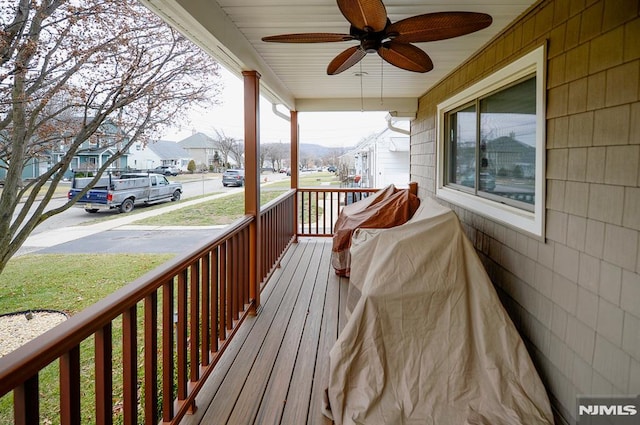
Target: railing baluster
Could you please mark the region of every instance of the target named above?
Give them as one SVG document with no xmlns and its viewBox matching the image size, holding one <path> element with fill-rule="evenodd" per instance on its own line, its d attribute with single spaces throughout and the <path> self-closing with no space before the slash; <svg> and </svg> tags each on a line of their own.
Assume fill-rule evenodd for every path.
<svg viewBox="0 0 640 425">
<path fill-rule="evenodd" d="M 328 233 L 326 232 L 327 224 L 327 218 L 326 198 L 327 192 L 323 192 L 322 194 L 323 212 L 322 210 L 323 224 L 323 229 L 322 233 Z"/>
<path fill-rule="evenodd" d="M 197 261 L 192 264 L 191 270 L 190 283 L 190 341 L 189 347 L 190 355 L 190 382 L 196 382 L 199 378 L 199 366 L 200 360 L 199 356 L 200 334 L 199 329 L 200 289 L 199 285 L 200 281 L 200 261 Z"/>
<path fill-rule="evenodd" d="M 60 419 L 62 425 L 81 424 L 81 416 L 80 399 L 81 395 L 80 388 L 80 351 L 79 346 L 76 346 L 60 357 Z"/>
<path fill-rule="evenodd" d="M 316 231 L 315 233 L 316 235 L 320 233 L 319 230 L 319 204 L 319 194 L 320 193 L 316 192 L 314 193 L 315 197 L 315 221 Z"/>
<path fill-rule="evenodd" d="M 297 217 L 300 219 L 299 228 L 295 229 L 296 233 L 300 233 L 304 234 L 305 233 L 304 228 L 305 230 L 304 219 L 305 215 L 304 200 L 304 191 L 300 189 L 298 189 L 298 194 L 297 192 L 298 200 L 298 207 L 296 213 Z"/>
<path fill-rule="evenodd" d="M 158 401 L 158 379 L 157 375 L 158 367 L 158 358 L 157 354 L 158 340 L 157 328 L 158 300 L 158 293 L 155 291 L 144 298 L 144 354 L 145 374 L 144 379 L 145 385 L 144 389 L 145 399 L 144 411 L 145 423 L 157 423 Z"/>
<path fill-rule="evenodd" d="M 336 194 L 336 192 L 331 192 L 330 195 L 330 232 L 333 233 L 335 220 L 334 219 L 334 206 L 335 208 L 334 194 Z"/>
<path fill-rule="evenodd" d="M 233 303 L 234 289 L 234 258 L 233 253 L 234 243 L 234 239 L 230 239 L 228 242 L 228 254 L 227 259 L 228 265 L 227 269 L 226 292 L 225 308 L 226 316 L 226 329 L 229 330 L 233 329 L 234 309 Z"/>
<path fill-rule="evenodd" d="M 163 284 L 162 297 L 162 321 L 163 325 L 162 340 L 162 368 L 163 416 L 163 422 L 169 422 L 173 417 L 174 413 L 173 394 L 174 348 L 174 283 L 172 279 Z"/>
<path fill-rule="evenodd" d="M 187 393 L 187 364 L 188 360 L 187 355 L 187 303 L 187 280 L 188 268 L 182 272 L 178 274 L 178 308 L 177 331 L 177 366 L 178 374 L 177 397 L 178 401 L 185 400 Z"/>
<path fill-rule="evenodd" d="M 240 312 L 244 311 L 245 299 L 247 291 L 245 291 L 245 271 L 247 270 L 248 266 L 245 260 L 244 250 L 245 248 L 245 243 L 244 232 L 240 232 L 238 235 L 239 242 L 238 240 L 238 260 L 239 264 L 238 289 L 239 292 L 238 297 L 238 311 Z"/>
<path fill-rule="evenodd" d="M 268 256 L 269 246 L 268 242 L 262 244 L 262 248 L 259 253 L 261 260 L 260 262 L 261 268 L 258 272 L 261 277 L 264 273 L 265 266 Z M 261 216 L 261 224 L 260 228 L 263 241 L 268 241 L 268 236 L 269 230 L 267 225 L 268 221 L 267 215 L 270 215 L 270 211 Z"/>
<path fill-rule="evenodd" d="M 238 317 L 238 294 L 240 283 L 239 285 L 238 260 L 237 262 L 238 254 L 238 235 L 229 241 L 231 242 L 230 249 L 231 254 L 230 257 L 230 268 L 231 276 L 229 280 L 229 302 L 229 310 L 228 325 L 232 325 L 230 329 L 233 327 L 233 323 Z"/>
<path fill-rule="evenodd" d="M 13 392 L 14 402 L 14 423 L 17 425 L 35 425 L 39 424 L 39 380 L 38 375 L 35 375 L 28 379 L 22 384 L 16 387 Z"/>
<path fill-rule="evenodd" d="M 212 256 L 212 267 L 210 288 L 211 292 L 211 296 L 210 300 L 211 304 L 211 352 L 216 353 L 218 352 L 219 342 L 220 337 L 219 330 L 219 296 L 220 274 L 220 264 L 221 262 L 219 258 L 220 252 L 220 247 L 216 247 Z"/>
<path fill-rule="evenodd" d="M 210 262 L 211 254 L 208 253 L 202 257 L 201 268 L 200 290 L 201 294 L 201 316 L 200 320 L 201 324 L 201 333 L 200 337 L 201 341 L 200 350 L 201 365 L 205 366 L 209 365 L 210 338 L 211 322 L 209 318 L 210 312 L 210 273 Z"/>
<path fill-rule="evenodd" d="M 235 304 L 236 315 L 235 318 L 237 320 L 239 319 L 243 310 L 244 284 L 244 278 L 243 267 L 244 265 L 242 260 L 243 254 L 243 238 L 241 233 L 237 235 L 237 245 L 236 249 L 237 267 L 237 280 L 236 287 L 237 285 Z"/>
<path fill-rule="evenodd" d="M 137 424 L 137 331 L 137 313 L 136 304 L 128 309 L 123 314 L 123 410 L 124 424 Z"/>
<path fill-rule="evenodd" d="M 227 281 L 227 244 L 223 243 L 220 247 L 219 268 L 220 266 L 219 279 L 219 328 L 218 335 L 220 340 L 226 340 L 226 301 L 227 295 L 226 291 Z"/>
<path fill-rule="evenodd" d="M 112 324 L 109 323 L 95 333 L 95 398 L 96 406 L 95 410 L 96 416 L 96 424 L 101 425 L 110 425 L 113 421 L 113 407 L 112 394 L 113 390 L 112 365 Z"/>
</svg>

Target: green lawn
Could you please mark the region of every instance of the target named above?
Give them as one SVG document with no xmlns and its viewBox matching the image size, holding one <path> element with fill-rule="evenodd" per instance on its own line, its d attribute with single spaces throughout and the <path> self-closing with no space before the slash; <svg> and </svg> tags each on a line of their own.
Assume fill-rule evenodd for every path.
<svg viewBox="0 0 640 425">
<path fill-rule="evenodd" d="M 0 276 L 0 313 L 39 309 L 51 309 L 63 311 L 70 315 L 75 314 L 170 259 L 173 254 L 99 254 L 57 255 L 28 255 L 12 259 Z M 54 362 L 40 373 L 41 413 L 41 423 L 50 424 L 59 424 L 58 409 L 58 362 Z M 93 407 L 95 403 L 91 394 L 93 390 L 93 338 L 89 338 L 81 346 L 82 388 L 89 392 L 82 399 L 83 424 L 95 422 Z M 122 354 L 120 343 L 122 336 L 120 320 L 114 322 L 113 332 L 114 348 L 114 405 L 121 399 L 122 375 L 119 365 Z M 12 395 L 9 393 L 0 399 L 0 424 L 13 423 Z M 116 413 L 115 422 L 121 422 L 122 418 Z"/>
<path fill-rule="evenodd" d="M 224 225 L 231 223 L 244 215 L 244 192 L 232 195 L 194 205 L 188 208 L 183 208 L 157 216 L 139 220 L 133 223 L 141 225 L 152 225 L 165 226 L 170 225 L 193 226 Z M 279 196 L 287 190 L 263 190 L 261 193 L 261 205 L 265 204 Z"/>
<path fill-rule="evenodd" d="M 12 259 L 0 276 L 0 314 L 14 311 L 34 309 L 51 309 L 60 310 L 73 314 L 103 298 L 109 294 L 171 258 L 174 254 L 85 254 L 75 255 L 52 254 L 48 255 L 27 255 Z"/>
<path fill-rule="evenodd" d="M 309 173 L 299 173 L 299 187 L 303 188 L 325 186 L 327 185 L 332 186 L 340 185 L 340 181 L 334 173 L 324 172 L 313 172 Z M 279 187 L 286 188 L 290 188 L 290 177 L 273 183 L 267 186 L 273 188 Z"/>
</svg>

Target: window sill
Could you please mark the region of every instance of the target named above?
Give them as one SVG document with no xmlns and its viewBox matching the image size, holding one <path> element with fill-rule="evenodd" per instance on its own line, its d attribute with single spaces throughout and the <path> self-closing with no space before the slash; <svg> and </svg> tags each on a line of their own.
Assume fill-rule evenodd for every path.
<svg viewBox="0 0 640 425">
<path fill-rule="evenodd" d="M 544 223 L 542 211 L 531 212 L 523 210 L 469 193 L 445 187 L 441 187 L 436 190 L 436 197 L 495 221 L 499 222 L 516 230 L 525 232 L 538 239 L 543 239 L 543 234 Z"/>
</svg>

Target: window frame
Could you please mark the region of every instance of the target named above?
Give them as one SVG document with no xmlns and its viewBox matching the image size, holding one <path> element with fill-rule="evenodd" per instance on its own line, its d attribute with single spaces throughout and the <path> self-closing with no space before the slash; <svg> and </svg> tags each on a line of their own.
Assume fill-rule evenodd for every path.
<svg viewBox="0 0 640 425">
<path fill-rule="evenodd" d="M 512 227 L 526 232 L 538 238 L 544 238 L 545 210 L 545 178 L 546 136 L 545 132 L 546 122 L 546 43 L 462 91 L 437 105 L 437 167 L 436 197 Z M 535 203 L 532 211 L 503 203 L 493 197 L 481 196 L 461 188 L 457 185 L 446 185 L 448 168 L 446 163 L 447 129 L 446 114 L 454 112 L 491 94 L 508 88 L 515 83 L 536 75 L 536 134 Z"/>
</svg>

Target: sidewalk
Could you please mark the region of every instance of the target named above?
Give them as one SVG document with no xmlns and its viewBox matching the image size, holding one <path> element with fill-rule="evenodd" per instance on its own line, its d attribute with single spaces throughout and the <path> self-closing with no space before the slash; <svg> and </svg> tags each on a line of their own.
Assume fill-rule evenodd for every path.
<svg viewBox="0 0 640 425">
<path fill-rule="evenodd" d="M 16 254 L 16 256 L 27 254 L 38 250 L 75 240 L 109 230 L 123 227 L 133 229 L 134 227 L 129 227 L 133 222 L 202 203 L 235 194 L 243 191 L 243 187 L 226 192 L 196 199 L 184 201 L 176 204 L 172 203 L 165 206 L 148 211 L 134 214 L 124 214 L 120 215 L 116 218 L 103 221 L 94 224 L 73 226 L 52 230 L 29 236 L 21 248 Z M 180 226 L 171 226 L 172 231 Z M 154 228 L 158 226 L 145 226 L 145 228 Z M 196 229 L 192 225 L 188 229 Z M 140 229 L 140 226 L 135 226 L 136 229 Z M 210 228 L 217 228 L 215 225 Z"/>
</svg>

